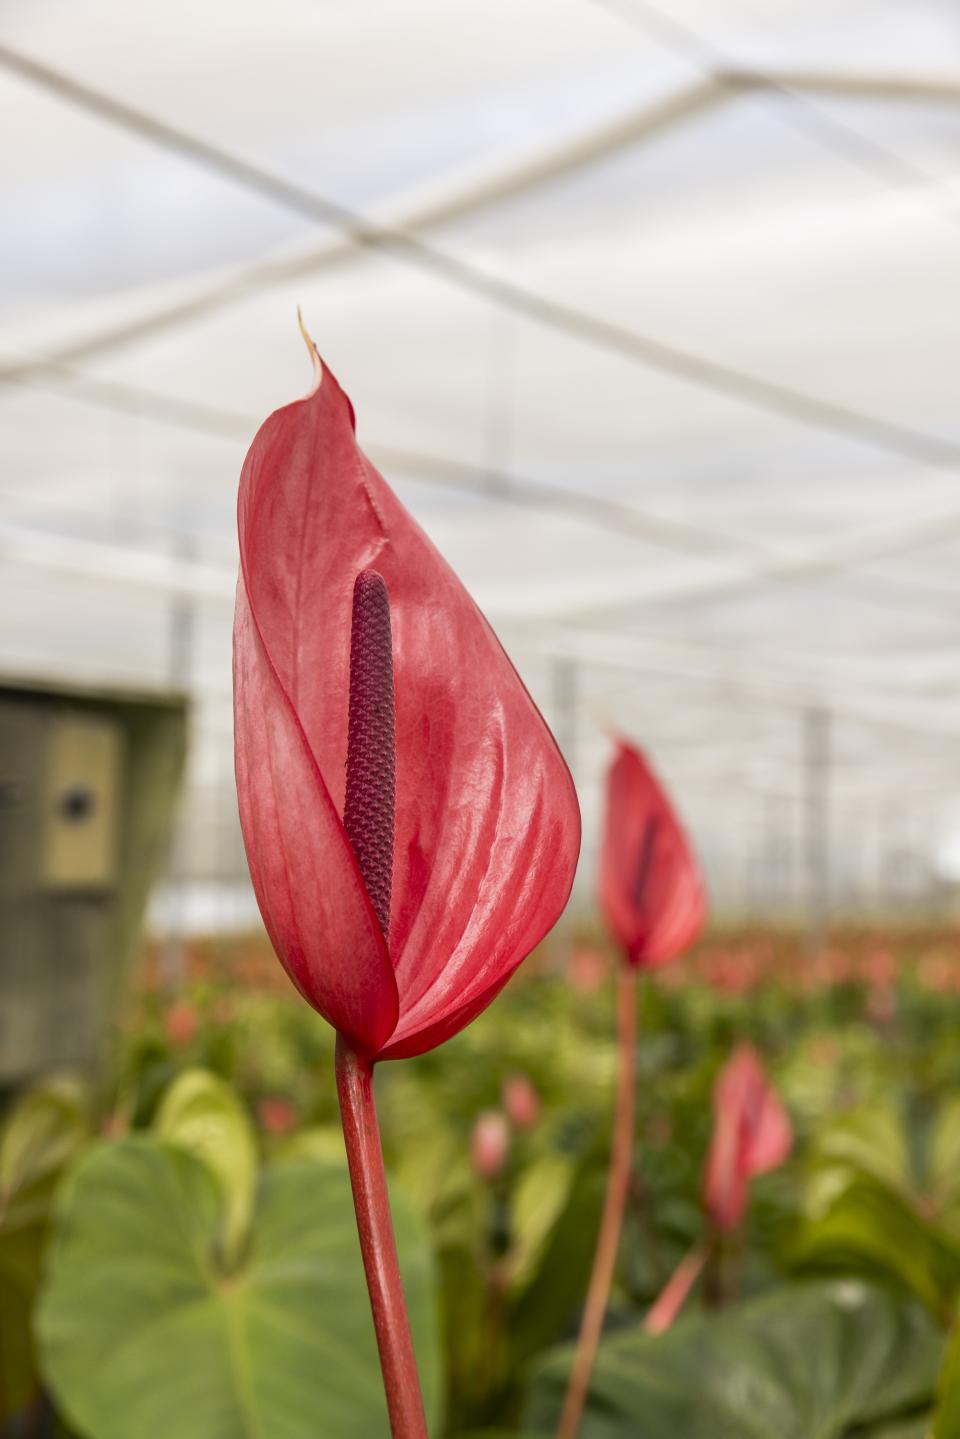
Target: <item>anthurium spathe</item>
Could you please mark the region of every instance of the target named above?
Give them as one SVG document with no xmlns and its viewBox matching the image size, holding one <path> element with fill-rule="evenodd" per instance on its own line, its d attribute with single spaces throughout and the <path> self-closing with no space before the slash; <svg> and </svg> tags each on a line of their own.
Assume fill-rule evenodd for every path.
<svg viewBox="0 0 960 1439">
<path fill-rule="evenodd" d="M 485 1007 L 561 913 L 570 890 L 579 847 L 579 812 L 570 776 L 550 733 L 495 636 L 456 576 L 357 445 L 352 405 L 317 357 L 312 393 L 273 414 L 257 434 L 243 467 L 239 496 L 240 574 L 235 625 L 236 766 L 242 827 L 257 900 L 276 952 L 300 993 L 366 1058 L 393 1058 L 421 1053 L 453 1035 Z M 352 833 L 348 773 L 348 728 L 356 721 L 358 782 Z M 356 650 L 351 700 L 351 631 Z"/>
<path fill-rule="evenodd" d="M 600 901 L 605 920 L 630 964 L 645 968 L 665 963 L 688 947 L 701 931 L 706 915 L 706 898 L 699 868 L 682 826 L 662 786 L 640 750 L 624 739 L 616 740 L 616 753 L 607 773 L 605 814 L 600 865 Z"/>
<path fill-rule="evenodd" d="M 751 1046 L 745 1044 L 737 1047 L 718 1075 L 713 1092 L 714 1129 L 705 1167 L 703 1191 L 706 1212 L 715 1229 L 725 1233 L 737 1229 L 745 1218 L 751 1179 L 777 1167 L 789 1156 L 793 1141 L 792 1128 L 788 1113 L 769 1080 L 760 1057 Z"/>
</svg>

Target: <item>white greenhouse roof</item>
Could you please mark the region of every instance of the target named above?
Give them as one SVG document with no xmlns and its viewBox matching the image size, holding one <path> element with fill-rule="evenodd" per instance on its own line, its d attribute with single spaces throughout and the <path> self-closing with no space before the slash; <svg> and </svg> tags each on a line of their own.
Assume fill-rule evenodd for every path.
<svg viewBox="0 0 960 1439">
<path fill-rule="evenodd" d="M 704 854 L 719 908 L 794 901 L 804 892 L 806 847 L 826 827 L 837 898 L 884 908 L 954 875 L 960 830 L 960 19 L 954 0 L 662 0 L 663 10 L 641 0 L 309 0 L 133 6 L 114 0 L 7 0 L 0 14 L 2 471 L 0 477 L 0 670 L 145 686 L 187 685 L 197 698 L 190 789 L 179 872 L 211 887 L 243 876 L 232 788 L 229 676 L 236 478 L 256 424 L 308 384 L 296 305 L 357 407 L 360 438 L 488 613 L 570 755 L 592 835 L 610 726 L 635 734 L 668 780 Z"/>
</svg>

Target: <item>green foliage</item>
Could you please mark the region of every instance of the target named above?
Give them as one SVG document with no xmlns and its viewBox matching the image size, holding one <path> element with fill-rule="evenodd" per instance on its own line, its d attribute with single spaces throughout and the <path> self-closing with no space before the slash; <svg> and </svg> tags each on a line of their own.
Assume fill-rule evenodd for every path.
<svg viewBox="0 0 960 1439">
<path fill-rule="evenodd" d="M 156 1114 L 154 1127 L 158 1135 L 202 1160 L 217 1179 L 220 1188 L 223 1222 L 218 1243 L 228 1267 L 233 1264 L 246 1241 L 253 1212 L 258 1160 L 254 1130 L 245 1110 L 232 1088 L 217 1076 L 203 1070 L 191 1069 L 181 1074 L 166 1092 Z"/>
<path fill-rule="evenodd" d="M 897 1432 L 891 1425 L 914 1424 L 932 1396 L 943 1349 L 941 1333 L 918 1305 L 858 1282 L 851 1280 L 782 1287 L 727 1314 L 687 1317 L 664 1335 L 654 1337 L 633 1326 L 602 1342 L 580 1434 L 585 1439 L 678 1439 L 840 1439 L 853 1433 L 874 1439 Z M 541 1363 L 533 1384 L 526 1427 L 549 1434 L 555 1425 L 567 1379 L 571 1352 L 564 1350 Z"/>
<path fill-rule="evenodd" d="M 565 1334 L 579 1310 L 589 1277 L 606 1182 L 605 1167 L 597 1162 L 597 1156 L 588 1156 L 575 1176 L 569 1195 L 550 1234 L 539 1263 L 514 1303 L 510 1317 L 511 1346 L 517 1360 L 523 1362 Z"/>
<path fill-rule="evenodd" d="M 918 1296 L 944 1324 L 950 1324 L 960 1292 L 960 1234 L 956 1221 L 960 1175 L 952 1163 L 958 1150 L 958 1114 L 955 1104 L 945 1105 L 923 1132 L 911 1134 L 896 1109 L 888 1103 L 860 1109 L 824 1125 L 812 1145 L 806 1221 L 792 1238 L 789 1256 L 794 1267 L 841 1273 L 858 1272 L 888 1281 Z"/>
<path fill-rule="evenodd" d="M 871 1426 L 868 1432 L 868 1439 L 931 1439 L 930 1415 L 924 1416 L 886 1424 L 876 1427 Z"/>
<path fill-rule="evenodd" d="M 939 1389 L 939 1400 L 933 1434 L 935 1439 L 960 1439 L 960 1338 L 955 1332 L 949 1347 L 946 1361 L 941 1375 Z"/>
<path fill-rule="evenodd" d="M 891 1188 L 869 1178 L 855 1178 L 823 1214 L 803 1229 L 792 1250 L 794 1266 L 838 1273 L 857 1272 L 883 1278 L 917 1295 L 942 1322 L 949 1322 L 960 1281 L 960 1256 L 946 1244 L 936 1225 L 925 1220 L 904 1197 Z"/>
<path fill-rule="evenodd" d="M 0 1132 L 0 1197 L 5 1223 L 27 1225 L 47 1212 L 49 1195 L 58 1175 L 85 1145 L 91 1133 L 91 1099 L 86 1085 L 79 1079 L 64 1075 L 52 1077 L 26 1093 L 12 1109 Z"/>
<path fill-rule="evenodd" d="M 69 1076 L 52 1077 L 26 1094 L 12 1109 L 0 1130 L 0 1423 L 23 1409 L 35 1395 L 38 1380 L 29 1321 L 38 1289 L 54 1191 L 67 1165 L 85 1148 L 91 1135 L 91 1101 L 85 1085 Z"/>
<path fill-rule="evenodd" d="M 225 1206 L 219 1176 L 207 1161 L 156 1137 L 136 1136 L 92 1151 L 71 1175 L 64 1192 L 37 1324 L 45 1374 L 69 1421 L 95 1439 L 238 1439 L 311 1439 L 319 1432 L 347 1439 L 387 1434 L 386 1412 L 347 1176 L 342 1166 L 307 1159 L 274 1165 L 261 1176 L 245 1251 L 228 1264 L 219 1245 Z M 398 1240 L 417 1347 L 431 1410 L 435 1413 L 438 1375 L 430 1250 L 415 1220 L 395 1195 Z"/>
<path fill-rule="evenodd" d="M 366 1367 L 341 1415 L 323 1409 L 327 1384 L 346 1396 L 354 1370 L 336 1346 L 367 1326 L 355 1352 L 370 1360 L 369 1316 L 346 1181 L 328 1027 L 288 990 L 244 987 L 252 945 L 208 947 L 187 992 L 173 1001 L 143 994 L 125 1019 L 102 1091 L 109 1135 L 129 1135 L 77 1164 L 90 1142 L 92 1119 L 63 1086 L 28 1101 L 11 1139 L 0 1129 L 0 1394 L 21 1404 L 33 1390 L 29 1320 L 50 1226 L 50 1206 L 65 1166 L 70 1177 L 59 1214 L 41 1323 L 58 1400 L 90 1439 L 151 1439 L 144 1408 L 159 1386 L 171 1396 L 161 1414 L 186 1439 L 233 1439 L 239 1378 L 256 1407 L 312 1395 L 312 1432 L 330 1439 L 384 1429 L 377 1366 Z M 603 1349 L 637 1340 L 639 1373 L 654 1381 L 637 1325 L 682 1256 L 702 1234 L 701 1170 L 711 1131 L 711 1085 L 733 1042 L 746 1038 L 759 1047 L 794 1120 L 798 1144 L 791 1162 L 754 1184 L 745 1229 L 714 1254 L 675 1334 L 693 1325 L 705 1348 L 684 1379 L 688 1398 L 711 1395 L 720 1364 L 727 1392 L 762 1390 L 750 1439 L 773 1439 L 777 1387 L 761 1366 L 778 1345 L 759 1330 L 727 1346 L 714 1337 L 757 1312 L 802 1355 L 818 1351 L 806 1328 L 789 1326 L 829 1274 L 882 1282 L 895 1309 L 917 1296 L 944 1329 L 955 1319 L 960 1280 L 960 1008 L 916 979 L 908 946 L 883 1019 L 870 1018 L 868 981 L 856 978 L 878 941 L 832 954 L 813 983 L 801 953 L 757 935 L 745 949 L 717 942 L 684 984 L 674 966 L 641 987 L 635 1164 Z M 615 1063 L 610 986 L 578 992 L 560 977 L 521 974 L 488 1012 L 442 1049 L 408 1062 L 379 1066 L 376 1083 L 388 1167 L 397 1185 L 398 1221 L 424 1336 L 440 1325 L 442 1365 L 427 1338 L 427 1367 L 447 1417 L 434 1439 L 516 1435 L 533 1374 L 539 1403 L 564 1358 L 544 1354 L 576 1336 L 605 1180 Z M 504 1172 L 484 1180 L 470 1166 L 470 1133 L 479 1111 L 501 1107 L 503 1080 L 518 1071 L 530 1078 L 542 1105 L 538 1123 L 515 1131 Z M 928 1439 L 929 1416 L 896 1407 L 869 1420 L 857 1439 Z M 951 1363 L 940 1386 L 940 1439 L 958 1439 L 960 1365 Z M 595 1407 L 583 1438 L 645 1433 L 638 1417 L 606 1419 Z M 850 1337 L 833 1308 L 821 1321 L 835 1348 L 819 1358 L 833 1395 L 836 1348 Z M 889 1312 L 871 1298 L 853 1328 L 889 1333 Z M 834 1439 L 832 1409 L 820 1430 L 785 1430 L 786 1439 Z M 720 1293 L 730 1301 L 716 1329 L 699 1308 Z M 290 1249 L 271 1250 L 282 1214 L 290 1215 Z M 235 1360 L 253 1333 L 252 1374 Z M 788 1392 L 795 1366 L 779 1355 Z M 836 1293 L 871 1294 L 860 1281 Z M 134 1184 L 131 1154 L 147 1169 Z M 261 1350 L 277 1379 L 258 1368 Z M 262 955 L 267 982 L 277 967 Z"/>
</svg>

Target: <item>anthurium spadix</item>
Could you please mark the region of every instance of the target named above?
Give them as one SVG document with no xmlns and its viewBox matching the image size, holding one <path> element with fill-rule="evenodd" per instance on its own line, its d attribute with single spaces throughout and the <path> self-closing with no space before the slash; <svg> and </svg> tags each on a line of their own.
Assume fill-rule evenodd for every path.
<svg viewBox="0 0 960 1439">
<path fill-rule="evenodd" d="M 296 988 L 337 1030 L 337 1083 L 361 1241 L 394 1436 L 419 1439 L 426 1431 L 390 1220 L 371 1078 L 374 1061 L 420 1054 L 454 1035 L 484 1008 L 557 919 L 569 895 L 579 848 L 579 811 L 571 779 L 556 744 L 492 631 L 457 578 L 357 445 L 353 407 L 310 343 L 315 382 L 308 396 L 272 414 L 255 437 L 242 470 L 238 508 L 240 560 L 234 639 L 235 759 L 241 822 L 254 889 L 271 942 Z"/>
</svg>

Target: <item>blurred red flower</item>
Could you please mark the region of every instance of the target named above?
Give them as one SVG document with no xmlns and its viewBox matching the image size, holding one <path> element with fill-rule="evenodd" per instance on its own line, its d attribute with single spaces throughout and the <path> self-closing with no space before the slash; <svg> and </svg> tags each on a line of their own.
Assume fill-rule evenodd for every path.
<svg viewBox="0 0 960 1439">
<path fill-rule="evenodd" d="M 297 989 L 366 1061 L 419 1054 L 454 1035 L 491 1002 L 516 967 L 556 921 L 569 896 L 579 847 L 579 811 L 570 776 L 548 729 L 491 630 L 457 578 L 356 444 L 353 408 L 331 373 L 317 359 L 315 387 L 307 397 L 272 414 L 255 437 L 242 471 L 238 510 L 241 562 L 234 632 L 235 754 L 241 821 L 254 888 L 272 944 Z M 348 741 L 357 743 L 353 811 L 346 765 Z"/>
<path fill-rule="evenodd" d="M 503 1171 L 509 1154 L 511 1139 L 509 1123 L 506 1115 L 500 1111 L 484 1111 L 477 1117 L 471 1133 L 470 1154 L 472 1168 L 478 1177 L 488 1180 L 494 1179 Z"/>
<path fill-rule="evenodd" d="M 936 993 L 947 994 L 957 987 L 957 970 L 949 955 L 941 951 L 933 950 L 921 956 L 917 964 L 917 977 L 922 986 Z"/>
<path fill-rule="evenodd" d="M 788 1157 L 793 1143 L 792 1126 L 787 1112 L 768 1079 L 761 1060 L 753 1048 L 745 1044 L 737 1047 L 718 1075 L 713 1092 L 714 1129 L 704 1174 L 704 1202 L 707 1213 L 716 1229 L 726 1233 L 738 1228 L 746 1213 L 751 1179 L 775 1168 Z"/>
<path fill-rule="evenodd" d="M 174 1002 L 167 1011 L 164 1020 L 164 1027 L 168 1043 L 175 1048 L 185 1047 L 191 1043 L 199 1030 L 200 1018 L 196 1007 L 187 999 L 181 999 Z"/>
<path fill-rule="evenodd" d="M 297 1111 L 290 1099 L 280 1096 L 263 1097 L 257 1104 L 257 1114 L 261 1125 L 265 1132 L 274 1135 L 281 1136 L 291 1133 L 297 1126 Z"/>
<path fill-rule="evenodd" d="M 572 988 L 585 994 L 596 992 L 604 983 L 610 970 L 609 958 L 599 950 L 589 947 L 578 945 L 571 950 L 567 967 L 567 976 Z"/>
<path fill-rule="evenodd" d="M 883 986 L 877 985 L 870 988 L 867 993 L 865 1004 L 865 1011 L 869 1019 L 878 1026 L 886 1026 L 892 1023 L 897 1013 L 897 1003 L 895 991 L 891 986 Z"/>
<path fill-rule="evenodd" d="M 526 1074 L 518 1072 L 508 1076 L 503 1083 L 502 1092 L 502 1103 L 507 1116 L 514 1127 L 520 1130 L 531 1130 L 538 1124 L 541 1112 L 541 1101 L 536 1089 Z"/>
<path fill-rule="evenodd" d="M 683 951 L 698 936 L 706 916 L 706 897 L 695 856 L 668 798 L 639 749 L 622 739 L 617 739 L 617 752 L 607 774 L 605 819 L 601 850 L 599 896 L 603 916 L 631 964 L 649 968 L 665 963 Z"/>
<path fill-rule="evenodd" d="M 870 950 L 861 962 L 861 978 L 870 985 L 879 988 L 886 988 L 892 986 L 896 980 L 897 968 L 893 954 L 888 949 L 876 948 Z"/>
</svg>

